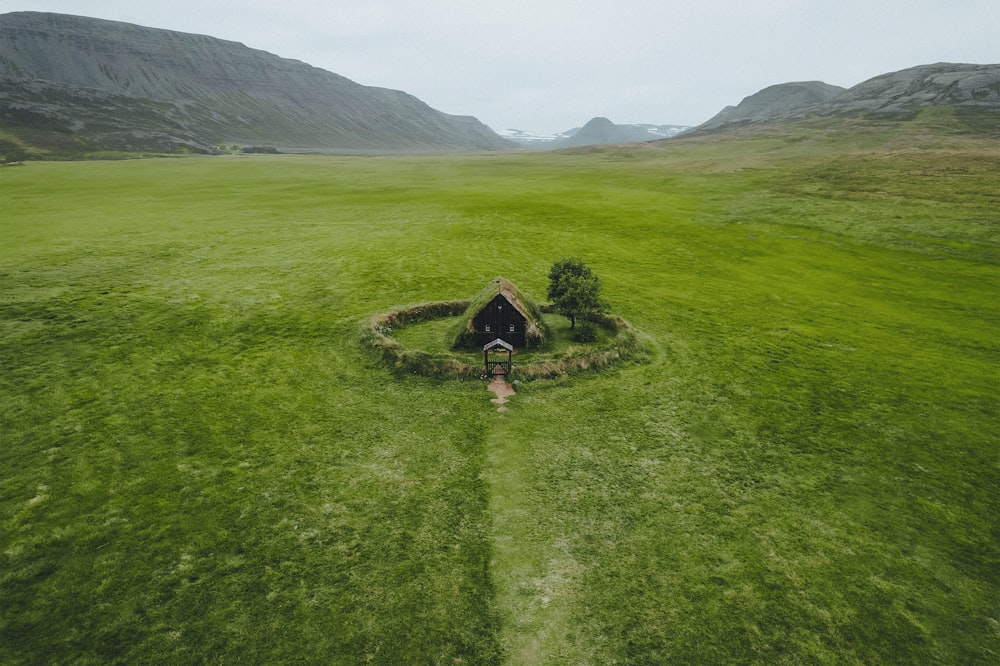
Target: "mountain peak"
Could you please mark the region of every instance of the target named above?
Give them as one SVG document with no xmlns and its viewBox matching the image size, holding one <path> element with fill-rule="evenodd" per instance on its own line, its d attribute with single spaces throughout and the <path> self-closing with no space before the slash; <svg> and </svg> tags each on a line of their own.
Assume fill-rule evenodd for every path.
<svg viewBox="0 0 1000 666">
<path fill-rule="evenodd" d="M 583 129 L 591 129 L 610 128 L 615 127 L 615 124 L 606 117 L 597 116 L 593 118 L 584 125 Z"/>
<path fill-rule="evenodd" d="M 578 130 L 565 132 L 562 139 L 555 141 L 551 147 L 558 148 L 565 148 L 607 144 L 648 142 L 663 139 L 678 134 L 688 128 L 674 125 L 652 125 L 648 124 L 628 125 L 617 125 L 607 118 L 598 116 L 593 118 Z"/>
</svg>

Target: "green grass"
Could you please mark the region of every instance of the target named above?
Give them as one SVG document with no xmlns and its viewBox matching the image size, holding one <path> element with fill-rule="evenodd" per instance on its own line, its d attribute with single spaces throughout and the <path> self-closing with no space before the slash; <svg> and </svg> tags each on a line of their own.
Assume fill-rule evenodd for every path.
<svg viewBox="0 0 1000 666">
<path fill-rule="evenodd" d="M 822 128 L 568 154 L 352 158 L 279 156 L 30 164 L 0 171 L 0 661 L 7 663 L 708 663 L 990 663 L 1000 655 L 1000 458 L 998 454 L 1000 283 L 996 218 L 1000 147 L 962 137 L 913 138 L 922 127 L 840 135 Z M 357 330 L 367 315 L 414 303 L 467 298 L 500 273 L 532 295 L 544 294 L 550 262 L 567 255 L 582 256 L 601 278 L 613 310 L 633 323 L 656 350 L 650 362 L 567 379 L 529 382 L 497 413 L 483 382 L 395 376 L 360 345 Z M 429 324 L 410 331 L 420 343 L 442 333 Z"/>
</svg>

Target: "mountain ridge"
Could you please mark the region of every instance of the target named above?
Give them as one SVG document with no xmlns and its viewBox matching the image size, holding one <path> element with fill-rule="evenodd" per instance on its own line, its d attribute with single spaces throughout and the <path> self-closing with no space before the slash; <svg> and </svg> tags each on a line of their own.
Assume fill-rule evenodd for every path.
<svg viewBox="0 0 1000 666">
<path fill-rule="evenodd" d="M 107 150 L 184 149 L 210 153 L 220 144 L 269 145 L 291 151 L 388 151 L 495 150 L 513 147 L 476 119 L 442 113 L 406 92 L 362 85 L 333 72 L 215 37 L 77 16 L 39 12 L 17 12 L 0 15 L 0 123 L 30 131 L 40 126 Z M 112 117 L 100 110 L 108 106 L 116 112 Z"/>
<path fill-rule="evenodd" d="M 770 86 L 743 99 L 738 105 L 726 107 L 712 118 L 689 131 L 687 135 L 707 133 L 732 127 L 796 119 L 812 116 L 863 115 L 886 118 L 909 118 L 921 109 L 932 106 L 950 106 L 969 107 L 1000 112 L 1000 64 L 934 63 L 877 75 L 850 88 L 843 88 L 817 81 L 784 83 Z"/>
</svg>

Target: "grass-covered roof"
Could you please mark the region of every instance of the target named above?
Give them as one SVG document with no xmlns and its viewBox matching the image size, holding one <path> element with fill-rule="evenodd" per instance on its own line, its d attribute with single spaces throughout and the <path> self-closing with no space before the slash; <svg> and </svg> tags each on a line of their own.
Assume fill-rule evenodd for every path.
<svg viewBox="0 0 1000 666">
<path fill-rule="evenodd" d="M 455 348 L 476 346 L 476 334 L 473 324 L 474 317 L 500 293 L 526 318 L 526 344 L 531 347 L 538 347 L 544 343 L 546 335 L 545 326 L 538 305 L 517 288 L 509 279 L 500 276 L 493 280 L 472 299 L 456 332 L 454 344 Z"/>
</svg>

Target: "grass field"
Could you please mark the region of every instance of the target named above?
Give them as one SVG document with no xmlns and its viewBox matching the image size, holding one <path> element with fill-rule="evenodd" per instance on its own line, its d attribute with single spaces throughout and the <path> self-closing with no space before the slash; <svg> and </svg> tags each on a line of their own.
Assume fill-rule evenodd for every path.
<svg viewBox="0 0 1000 666">
<path fill-rule="evenodd" d="M 0 664 L 262 663 L 621 664 L 684 663 L 975 664 L 1000 662 L 1000 365 L 1000 143 L 935 133 L 913 122 L 844 135 L 820 129 L 557 154 L 396 157 L 242 157 L 29 164 L 0 172 Z M 582 256 L 601 278 L 614 312 L 634 323 L 655 350 L 652 361 L 566 379 L 528 382 L 498 414 L 483 383 L 394 375 L 359 345 L 360 323 L 371 313 L 428 301 L 470 298 L 498 274 L 543 299 L 550 263 L 566 255 Z M 412 333 L 419 342 L 439 335 L 431 326 Z"/>
</svg>

